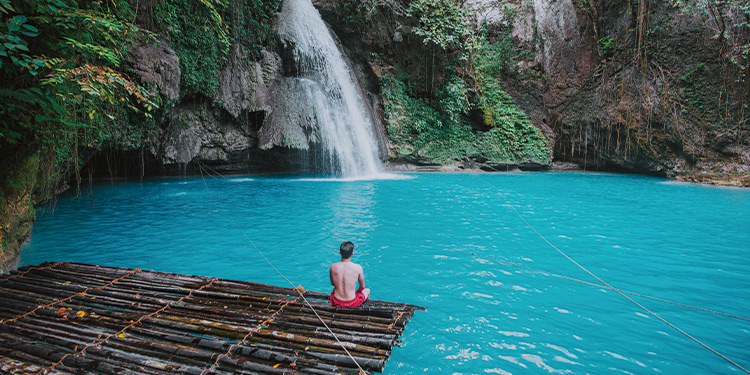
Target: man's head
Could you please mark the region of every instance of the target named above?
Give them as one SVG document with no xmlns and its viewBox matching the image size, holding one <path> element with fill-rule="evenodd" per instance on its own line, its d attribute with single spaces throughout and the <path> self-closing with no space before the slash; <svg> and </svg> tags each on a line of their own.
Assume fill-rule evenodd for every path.
<svg viewBox="0 0 750 375">
<path fill-rule="evenodd" d="M 344 241 L 340 246 L 340 252 L 342 259 L 350 259 L 353 253 L 354 247 L 353 243 L 349 241 Z"/>
</svg>

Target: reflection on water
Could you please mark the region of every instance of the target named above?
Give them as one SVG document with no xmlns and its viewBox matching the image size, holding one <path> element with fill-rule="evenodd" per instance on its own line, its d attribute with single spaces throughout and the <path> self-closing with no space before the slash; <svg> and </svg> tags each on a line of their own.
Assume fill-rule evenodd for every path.
<svg viewBox="0 0 750 375">
<path fill-rule="evenodd" d="M 746 259 L 750 236 L 750 191 L 664 183 L 663 179 L 605 174 L 536 173 L 532 174 L 435 174 L 401 175 L 408 178 L 353 181 L 275 177 L 194 178 L 96 185 L 92 201 L 63 196 L 54 211 L 40 209 L 38 221 L 21 257 L 24 264 L 65 260 L 248 280 L 277 285 L 286 283 L 252 249 L 257 245 L 291 281 L 311 290 L 329 291 L 328 265 L 338 260 L 338 244 L 351 239 L 356 245 L 354 260 L 363 265 L 373 297 L 428 306 L 428 313 L 416 313 L 386 368 L 385 374 L 577 374 L 581 373 L 672 374 L 738 374 L 731 366 L 609 290 L 545 275 L 539 269 L 593 282 L 589 277 L 547 245 L 510 208 L 515 207 L 541 233 L 561 249 L 618 288 L 740 315 L 750 312 L 750 268 Z M 638 298 L 641 303 L 744 366 L 750 366 L 750 331 L 744 321 Z"/>
</svg>

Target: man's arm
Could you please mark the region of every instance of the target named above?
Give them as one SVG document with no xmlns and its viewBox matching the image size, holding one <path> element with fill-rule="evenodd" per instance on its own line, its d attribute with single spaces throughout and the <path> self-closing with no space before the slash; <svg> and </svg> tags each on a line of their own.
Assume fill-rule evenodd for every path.
<svg viewBox="0 0 750 375">
<path fill-rule="evenodd" d="M 365 283 L 363 271 L 361 267 L 360 268 L 358 277 L 359 287 L 357 291 L 358 292 L 360 292 L 365 289 Z"/>
<path fill-rule="evenodd" d="M 332 265 L 329 269 L 329 276 L 331 285 L 335 287 L 333 275 L 333 267 Z"/>
</svg>

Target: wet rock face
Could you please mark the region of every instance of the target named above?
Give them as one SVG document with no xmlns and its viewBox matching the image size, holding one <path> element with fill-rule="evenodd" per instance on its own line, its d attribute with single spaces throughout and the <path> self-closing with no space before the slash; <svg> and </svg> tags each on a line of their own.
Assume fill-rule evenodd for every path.
<svg viewBox="0 0 750 375">
<path fill-rule="evenodd" d="M 271 85 L 279 79 L 281 66 L 280 57 L 273 52 L 263 51 L 261 61 L 249 61 L 240 48 L 236 47 L 231 54 L 227 65 L 220 74 L 219 86 L 215 98 L 184 98 L 176 103 L 166 114 L 166 118 L 160 130 L 155 135 L 156 145 L 150 149 L 152 154 L 164 167 L 160 172 L 165 173 L 172 171 L 184 172 L 183 167 L 190 163 L 203 162 L 225 166 L 227 171 L 242 171 L 253 170 L 268 162 L 257 159 L 264 157 L 253 150 L 258 147 L 258 130 L 264 122 L 267 114 L 272 110 Z"/>
<path fill-rule="evenodd" d="M 186 164 L 196 160 L 207 161 L 228 161 L 227 156 L 231 152 L 244 150 L 253 146 L 253 135 L 236 126 L 231 122 L 224 122 L 217 116 L 216 111 L 207 104 L 200 104 L 194 107 L 181 106 L 173 112 L 170 125 L 163 138 L 163 146 L 161 153 L 164 164 Z"/>
<path fill-rule="evenodd" d="M 147 84 L 152 83 L 156 84 L 162 97 L 171 101 L 175 101 L 179 99 L 180 95 L 180 89 L 179 89 L 181 73 L 179 66 L 179 58 L 166 41 L 158 39 L 156 40 L 148 41 L 130 50 L 130 59 L 134 72 L 140 77 L 142 82 Z"/>
<path fill-rule="evenodd" d="M 320 139 L 314 107 L 307 105 L 309 101 L 305 93 L 304 82 L 296 79 L 286 78 L 280 80 L 275 84 L 271 95 L 274 99 L 268 116 L 259 133 L 259 148 L 266 150 L 276 147 L 287 147 L 297 149 L 308 150 L 312 144 L 319 143 Z"/>
<path fill-rule="evenodd" d="M 502 4 L 488 0 L 470 0 L 465 4 L 475 10 L 477 19 L 498 27 L 508 27 L 502 7 L 509 6 L 516 11 L 511 27 L 515 42 L 532 53 L 532 57 L 519 63 L 520 77 L 503 80 L 504 89 L 553 143 L 556 161 L 573 162 L 589 168 L 623 168 L 635 171 L 670 175 L 690 170 L 747 173 L 750 163 L 749 131 L 739 132 L 745 137 L 739 140 L 715 129 L 715 120 L 686 106 L 690 94 L 702 98 L 727 97 L 720 92 L 724 73 L 716 57 L 720 41 L 706 34 L 704 21 L 680 18 L 673 8 L 652 3 L 648 38 L 659 47 L 649 51 L 646 65 L 641 67 L 632 52 L 637 14 L 624 2 L 604 2 L 595 7 L 577 0 L 512 0 Z M 298 94 L 285 77 L 294 76 L 297 69 L 290 48 L 277 38 L 270 42 L 261 60 L 248 62 L 239 48 L 233 48 L 227 65 L 220 73 L 219 87 L 214 98 L 179 98 L 179 60 L 166 41 L 157 40 L 132 48 L 132 68 L 146 83 L 153 82 L 164 98 L 174 102 L 165 111 L 162 127 L 155 135 L 154 158 L 167 166 L 202 161 L 240 165 L 268 165 L 265 150 L 287 151 L 291 148 L 304 151 L 320 140 L 314 126 L 315 116 L 295 106 Z M 430 64 L 426 51 L 410 27 L 415 23 L 405 13 L 403 1 L 386 2 L 374 11 L 378 22 L 352 23 L 352 9 L 367 9 L 354 0 L 317 0 L 313 2 L 339 39 L 378 130 L 375 135 L 383 135 L 378 81 L 379 69 L 372 56 L 387 56 L 404 62 L 409 69 L 421 69 Z M 678 80 L 683 75 L 696 82 L 691 88 Z M 703 108 L 718 108 L 714 103 L 704 102 Z M 385 155 L 387 140 L 383 138 L 381 154 Z M 393 6 L 393 13 L 376 15 Z M 728 102 L 730 112 L 740 107 Z M 612 41 L 604 49 L 602 41 Z"/>
<path fill-rule="evenodd" d="M 711 98 L 735 96 L 725 101 L 726 117 L 737 120 L 740 106 L 737 98 L 743 95 L 741 90 L 732 92 L 720 78 L 727 73 L 715 57 L 723 48 L 706 27 L 710 20 L 700 20 L 682 15 L 674 7 L 653 3 L 643 26 L 649 33 L 641 43 L 648 46 L 643 58 L 636 55 L 638 18 L 637 9 L 630 9 L 627 3 L 605 3 L 592 7 L 568 0 L 533 0 L 507 3 L 517 11 L 513 26 L 513 36 L 520 45 L 530 45 L 535 58 L 520 64 L 523 79 L 504 81 L 505 89 L 530 116 L 533 123 L 555 142 L 554 154 L 555 160 L 573 162 L 589 168 L 622 169 L 639 172 L 675 175 L 697 171 L 718 171 L 722 173 L 746 173 L 750 151 L 748 135 L 728 137 L 718 124 L 726 121 L 705 109 Z M 504 22 L 487 0 L 472 0 L 481 7 L 476 17 L 498 24 Z"/>
<path fill-rule="evenodd" d="M 239 118 L 245 111 L 269 111 L 270 98 L 269 84 L 275 79 L 280 68 L 281 61 L 279 55 L 266 51 L 262 52 L 263 59 L 259 62 L 248 62 L 243 56 L 241 49 L 236 47 L 233 52 L 226 67 L 221 72 L 219 85 L 214 101 L 235 118 Z"/>
<path fill-rule="evenodd" d="M 719 173 L 745 173 L 750 163 L 750 132 L 742 115 L 742 104 L 750 100 L 746 90 L 732 88 L 720 77 L 727 77 L 728 59 L 719 59 L 731 44 L 734 30 L 727 30 L 728 41 L 722 42 L 711 29 L 711 19 L 701 19 L 698 14 L 686 15 L 667 3 L 651 3 L 647 16 L 639 21 L 639 10 L 627 2 L 592 2 L 572 0 L 513 0 L 501 3 L 488 0 L 468 0 L 464 5 L 473 9 L 479 22 L 486 21 L 492 29 L 508 27 L 503 8 L 507 6 L 515 11 L 512 21 L 512 35 L 516 44 L 532 53 L 532 58 L 519 63 L 520 75 L 503 81 L 503 88 L 529 116 L 533 124 L 554 142 L 554 158 L 559 161 L 572 162 L 586 168 L 623 169 L 637 172 L 670 175 L 700 171 Z M 365 27 L 352 28 L 350 9 L 363 9 L 353 1 L 315 0 L 315 5 L 339 36 L 351 56 L 368 56 L 374 54 L 403 62 L 404 66 L 423 69 L 430 64 L 425 51 L 410 29 L 415 22 L 397 8 L 407 2 L 380 2 L 376 22 L 364 23 Z M 635 52 L 639 44 L 648 48 L 641 58 Z M 720 116 L 709 108 L 725 108 L 725 113 Z M 642 41 L 637 39 L 639 26 L 644 32 Z M 723 15 L 728 23 L 733 15 L 729 12 Z"/>
</svg>

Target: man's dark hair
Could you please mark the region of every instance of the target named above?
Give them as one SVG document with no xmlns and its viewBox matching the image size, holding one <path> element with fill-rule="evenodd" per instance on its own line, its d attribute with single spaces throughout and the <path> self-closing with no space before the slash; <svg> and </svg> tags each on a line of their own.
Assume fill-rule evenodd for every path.
<svg viewBox="0 0 750 375">
<path fill-rule="evenodd" d="M 344 241 L 340 246 L 340 253 L 343 259 L 347 259 L 351 257 L 353 253 L 354 248 L 354 244 L 353 243 L 349 241 Z"/>
</svg>

